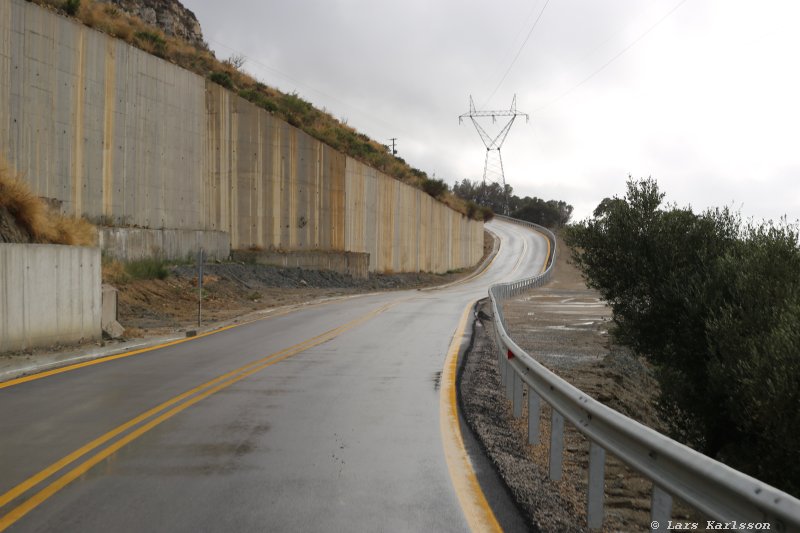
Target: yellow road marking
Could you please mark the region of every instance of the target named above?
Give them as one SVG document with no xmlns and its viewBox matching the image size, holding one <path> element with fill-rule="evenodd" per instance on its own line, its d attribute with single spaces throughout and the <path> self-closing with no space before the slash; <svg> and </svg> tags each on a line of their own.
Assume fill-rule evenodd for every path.
<svg viewBox="0 0 800 533">
<path fill-rule="evenodd" d="M 445 457 L 452 482 L 463 512 L 471 531 L 476 532 L 500 532 L 503 531 L 487 501 L 474 472 L 471 461 L 465 448 L 459 422 L 456 389 L 456 379 L 460 346 L 465 333 L 472 304 L 466 307 L 449 348 L 442 374 L 440 394 L 440 428 Z"/>
<path fill-rule="evenodd" d="M 140 349 L 107 356 L 78 363 L 68 365 L 54 369 L 10 380 L 0 383 L 0 389 L 40 379 L 54 375 L 90 366 L 120 359 L 195 340 L 212 335 L 235 328 L 251 324 L 260 321 L 287 315 L 299 309 L 291 307 L 266 316 L 243 322 L 226 326 L 191 337 L 179 339 Z M 313 303 L 309 307 L 321 306 L 333 303 L 335 299 Z M 358 297 L 363 295 L 354 295 Z"/>
<path fill-rule="evenodd" d="M 4 382 L 0 383 L 0 389 L 62 373 L 98 364 L 123 358 L 179 344 L 189 341 L 197 339 L 236 327 L 244 324 L 235 324 L 188 338 L 178 339 L 157 345 L 140 349 L 90 360 L 23 377 L 17 378 Z"/>
<path fill-rule="evenodd" d="M 547 243 L 547 253 L 544 264 L 540 273 L 544 273 L 546 271 L 551 252 L 551 246 L 549 238 L 547 238 L 547 236 L 542 233 L 537 231 L 537 233 L 540 233 L 545 239 Z"/>
<path fill-rule="evenodd" d="M 285 359 L 326 342 L 351 329 L 367 321 L 404 300 L 400 300 L 385 305 L 347 323 L 307 340 L 236 369 L 169 400 L 112 430 L 46 468 L 0 496 L 0 507 L 4 506 L 66 466 L 139 423 L 173 405 L 179 404 L 105 448 L 79 465 L 60 477 L 0 518 L 0 533 L 4 531 L 54 494 L 85 473 L 94 466 L 140 436 L 189 407 L 219 391 L 228 387 L 241 380 Z M 208 389 L 194 396 L 204 389 Z"/>
</svg>

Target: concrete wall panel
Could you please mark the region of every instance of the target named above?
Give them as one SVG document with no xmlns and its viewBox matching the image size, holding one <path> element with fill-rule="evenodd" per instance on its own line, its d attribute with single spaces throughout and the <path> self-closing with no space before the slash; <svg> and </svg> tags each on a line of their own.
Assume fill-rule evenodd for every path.
<svg viewBox="0 0 800 533">
<path fill-rule="evenodd" d="M 19 244 L 0 244 L 0 352 L 54 344 L 96 339 L 101 337 L 100 249 L 95 248 L 49 245 Z"/>
<path fill-rule="evenodd" d="M 0 107 L 0 139 L 10 163 L 24 172 L 37 195 L 60 200 L 64 212 L 114 220 L 150 227 L 194 228 L 200 225 L 203 131 L 205 121 L 204 80 L 175 66 L 75 22 L 19 0 L 3 1 L 2 34 L 0 38 Z"/>
<path fill-rule="evenodd" d="M 209 116 L 206 157 L 209 178 L 205 186 L 205 196 L 210 199 L 206 212 L 211 227 L 230 232 L 233 248 L 255 247 L 294 250 L 318 249 L 345 250 L 345 160 L 344 156 L 250 103 L 209 82 L 207 87 Z"/>
<path fill-rule="evenodd" d="M 170 260 L 182 260 L 195 257 L 200 249 L 203 249 L 206 257 L 213 260 L 226 260 L 230 255 L 230 237 L 229 233 L 210 230 L 190 230 L 131 228 L 101 227 L 99 231 L 99 240 L 100 248 L 111 257 L 127 261 L 137 260 L 152 257 Z"/>
<path fill-rule="evenodd" d="M 308 251 L 278 252 L 235 252 L 231 255 L 235 261 L 255 261 L 256 263 L 276 266 L 318 270 L 330 270 L 362 279 L 367 278 L 369 273 L 369 258 L 367 253 L 345 252 L 336 252 L 312 250 Z"/>
<path fill-rule="evenodd" d="M 348 250 L 370 253 L 370 272 L 413 272 L 420 271 L 443 272 L 476 264 L 482 256 L 483 224 L 469 219 L 435 200 L 420 190 L 410 187 L 351 158 L 346 159 L 346 218 L 345 245 Z"/>
</svg>

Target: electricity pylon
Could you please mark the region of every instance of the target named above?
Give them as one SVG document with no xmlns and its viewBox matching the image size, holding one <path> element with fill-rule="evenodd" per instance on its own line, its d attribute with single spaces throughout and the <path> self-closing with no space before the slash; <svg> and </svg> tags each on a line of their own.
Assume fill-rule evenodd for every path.
<svg viewBox="0 0 800 533">
<path fill-rule="evenodd" d="M 486 154 L 483 178 L 483 185 L 484 195 L 488 190 L 488 183 L 496 183 L 500 186 L 504 199 L 503 213 L 508 215 L 509 206 L 501 154 L 501 147 L 517 117 L 524 116 L 527 122 L 529 118 L 528 114 L 516 111 L 516 95 L 514 95 L 510 109 L 497 111 L 477 111 L 472 96 L 470 96 L 470 111 L 459 116 L 459 123 L 466 118 L 471 119 L 486 148 Z M 492 138 L 480 124 L 477 119 L 491 117 L 493 123 L 497 123 L 497 118 L 508 118 L 498 133 Z"/>
</svg>

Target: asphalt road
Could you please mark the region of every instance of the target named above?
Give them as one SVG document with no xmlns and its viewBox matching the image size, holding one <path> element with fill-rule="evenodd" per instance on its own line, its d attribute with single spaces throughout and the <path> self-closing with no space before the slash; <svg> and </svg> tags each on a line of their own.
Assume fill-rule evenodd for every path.
<svg viewBox="0 0 800 533">
<path fill-rule="evenodd" d="M 445 362 L 455 334 L 462 332 L 466 307 L 485 295 L 489 284 L 539 273 L 546 258 L 548 244 L 542 236 L 518 226 L 496 221 L 487 226 L 503 240 L 498 256 L 486 272 L 475 279 L 443 289 L 374 294 L 333 301 L 247 324 L 183 343 L 0 388 L 0 531 L 118 532 L 163 531 L 466 531 L 477 528 L 469 516 L 482 510 L 468 478 L 470 469 L 458 461 L 459 449 L 447 448 L 450 436 Z M 512 511 L 499 509 L 496 517 L 506 528 L 516 528 Z M 488 495 L 492 506 L 501 497 Z"/>
</svg>

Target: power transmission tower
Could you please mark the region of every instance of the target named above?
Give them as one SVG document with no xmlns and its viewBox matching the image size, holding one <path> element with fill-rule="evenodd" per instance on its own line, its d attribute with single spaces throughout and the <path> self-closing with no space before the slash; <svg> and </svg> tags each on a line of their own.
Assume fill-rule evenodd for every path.
<svg viewBox="0 0 800 533">
<path fill-rule="evenodd" d="M 392 141 L 391 152 L 389 152 L 393 155 L 397 155 L 396 144 L 397 138 L 390 138 L 391 139 L 388 139 Z"/>
<path fill-rule="evenodd" d="M 470 111 L 459 116 L 459 124 L 466 118 L 471 119 L 486 148 L 486 154 L 483 178 L 483 187 L 484 195 L 488 192 L 488 183 L 496 183 L 500 186 L 503 196 L 503 208 L 504 214 L 508 215 L 509 207 L 501 153 L 501 148 L 516 118 L 524 115 L 526 122 L 530 119 L 528 114 L 516 111 L 516 95 L 514 95 L 510 110 L 478 111 L 475 106 L 472 96 L 470 96 Z M 479 124 L 478 119 L 492 118 L 492 123 L 496 123 L 498 118 L 509 119 L 494 137 L 488 134 L 484 128 Z"/>
</svg>

